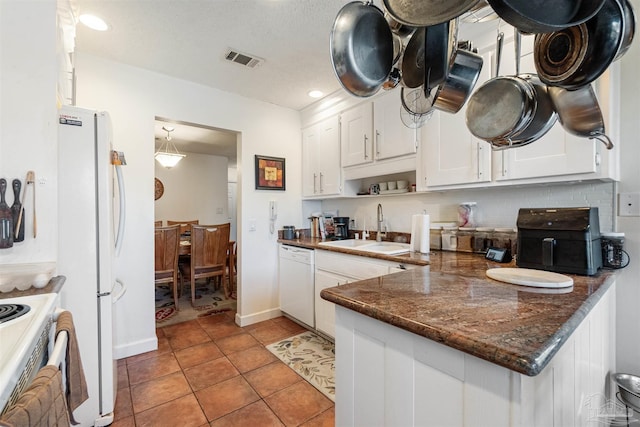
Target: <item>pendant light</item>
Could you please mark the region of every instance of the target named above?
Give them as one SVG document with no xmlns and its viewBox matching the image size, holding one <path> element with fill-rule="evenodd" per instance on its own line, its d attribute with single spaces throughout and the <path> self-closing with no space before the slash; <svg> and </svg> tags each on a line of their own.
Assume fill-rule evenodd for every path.
<svg viewBox="0 0 640 427">
<path fill-rule="evenodd" d="M 166 135 L 165 140 L 155 154 L 155 159 L 164 167 L 169 169 L 173 167 L 186 155 L 180 154 L 172 141 L 171 132 L 175 130 L 175 128 L 168 126 L 163 126 L 162 129 L 167 132 L 167 137 Z"/>
</svg>

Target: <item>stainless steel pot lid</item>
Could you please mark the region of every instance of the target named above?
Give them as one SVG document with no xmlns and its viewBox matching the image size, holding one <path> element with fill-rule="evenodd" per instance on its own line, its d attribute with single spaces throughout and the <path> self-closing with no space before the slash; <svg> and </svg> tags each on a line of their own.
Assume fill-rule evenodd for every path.
<svg viewBox="0 0 640 427">
<path fill-rule="evenodd" d="M 394 46 L 392 33 L 382 11 L 371 4 L 357 1 L 346 4 L 339 12 L 335 20 L 330 39 L 331 58 L 335 74 L 342 85 L 347 91 L 356 96 L 364 97 L 373 95 L 381 88 L 391 70 L 394 57 Z"/>
</svg>

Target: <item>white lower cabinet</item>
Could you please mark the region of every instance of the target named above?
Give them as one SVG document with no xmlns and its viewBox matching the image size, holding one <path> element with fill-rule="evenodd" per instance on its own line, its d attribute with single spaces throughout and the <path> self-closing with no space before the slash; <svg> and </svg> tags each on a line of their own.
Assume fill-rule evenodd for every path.
<svg viewBox="0 0 640 427">
<path fill-rule="evenodd" d="M 335 337 L 335 304 L 320 298 L 320 292 L 324 289 L 352 282 L 386 275 L 392 273 L 403 271 L 418 267 L 414 265 L 377 259 L 322 250 L 315 250 L 315 321 L 317 330 L 331 337 Z"/>
<path fill-rule="evenodd" d="M 609 378 L 615 367 L 615 291 L 612 287 L 601 299 L 539 374 L 532 378 L 340 306 L 336 309 L 336 391 L 335 424 L 339 426 L 492 426 L 498 427 L 551 426 L 573 427 L 609 425 L 602 416 L 615 409 L 615 387 Z"/>
<path fill-rule="evenodd" d="M 329 288 L 345 284 L 354 280 L 332 273 L 316 269 L 315 276 L 315 305 L 316 329 L 331 337 L 335 337 L 335 304 L 321 298 L 320 293 L 323 289 Z"/>
</svg>

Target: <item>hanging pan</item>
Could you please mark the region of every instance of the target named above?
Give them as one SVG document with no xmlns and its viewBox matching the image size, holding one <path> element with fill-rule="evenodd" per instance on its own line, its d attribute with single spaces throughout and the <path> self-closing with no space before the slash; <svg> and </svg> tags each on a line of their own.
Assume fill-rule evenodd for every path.
<svg viewBox="0 0 640 427">
<path fill-rule="evenodd" d="M 559 87 L 548 87 L 549 94 L 563 128 L 568 132 L 576 136 L 599 140 L 604 143 L 607 149 L 613 149 L 613 144 L 609 137 L 605 134 L 605 126 L 601 110 L 596 96 L 591 85 L 586 85 L 578 89 L 570 91 Z"/>
<path fill-rule="evenodd" d="M 624 7 L 620 0 L 607 0 L 597 14 L 584 23 L 557 31 L 536 35 L 534 43 L 534 61 L 537 72 L 541 81 L 551 86 L 557 86 L 572 90 L 589 84 L 598 78 L 609 66 L 614 60 L 624 45 L 624 39 L 625 27 L 633 24 L 626 22 Z"/>
<path fill-rule="evenodd" d="M 472 52 L 462 49 L 457 49 L 451 66 L 448 72 L 446 79 L 438 88 L 434 95 L 434 108 L 453 114 L 458 112 L 467 101 L 479 77 L 483 64 L 483 60 L 481 56 Z"/>
<path fill-rule="evenodd" d="M 383 0 L 385 10 L 397 21 L 406 25 L 420 27 L 436 25 L 452 20 L 468 11 L 480 1 L 477 0 Z"/>
<path fill-rule="evenodd" d="M 415 30 L 409 39 L 401 59 L 400 69 L 402 77 L 402 86 L 409 88 L 416 88 L 420 86 L 424 83 L 425 67 L 425 39 L 426 27 L 420 27 Z"/>
<path fill-rule="evenodd" d="M 505 21 L 514 27 L 525 33 L 544 33 L 558 30 L 585 22 L 596 14 L 602 6 L 605 0 L 487 0 L 493 10 Z"/>
<path fill-rule="evenodd" d="M 540 82 L 534 74 L 519 74 L 520 34 L 516 29 L 515 45 L 516 51 L 516 76 L 497 76 L 486 82 L 471 95 L 466 112 L 466 119 L 467 127 L 473 135 L 490 143 L 493 149 L 497 150 L 524 146 L 540 138 L 548 132 L 558 119 L 545 85 Z"/>
<path fill-rule="evenodd" d="M 369 2 L 356 1 L 347 4 L 340 10 L 335 20 L 330 39 L 331 58 L 335 74 L 343 87 L 352 94 L 359 97 L 366 97 L 374 95 L 383 85 L 391 72 L 394 56 L 394 43 L 392 33 L 382 11 Z"/>
</svg>

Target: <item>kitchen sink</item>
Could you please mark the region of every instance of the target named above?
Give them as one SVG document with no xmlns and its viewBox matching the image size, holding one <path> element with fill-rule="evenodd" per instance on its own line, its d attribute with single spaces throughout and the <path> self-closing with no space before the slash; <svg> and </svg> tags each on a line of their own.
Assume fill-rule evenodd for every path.
<svg viewBox="0 0 640 427">
<path fill-rule="evenodd" d="M 320 246 L 343 248 L 347 248 L 356 251 L 376 253 L 390 255 L 406 253 L 410 252 L 410 245 L 406 243 L 386 242 L 380 242 L 365 240 L 347 239 L 349 240 L 343 240 L 323 242 L 319 243 Z"/>
</svg>

